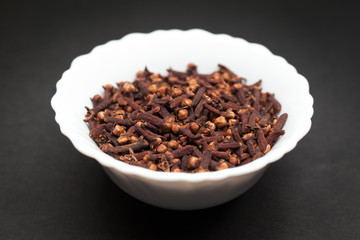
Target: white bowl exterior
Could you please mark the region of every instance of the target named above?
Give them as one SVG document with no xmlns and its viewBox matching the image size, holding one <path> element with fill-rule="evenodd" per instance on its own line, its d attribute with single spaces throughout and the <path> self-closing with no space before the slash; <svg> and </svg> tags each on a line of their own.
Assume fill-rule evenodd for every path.
<svg viewBox="0 0 360 240">
<path fill-rule="evenodd" d="M 305 78 L 296 72 L 295 68 L 289 64 L 281 57 L 273 55 L 268 49 L 259 44 L 249 43 L 242 39 L 223 34 L 212 34 L 204 30 L 195 29 L 187 31 L 173 30 L 159 30 L 148 34 L 132 33 L 119 40 L 112 41 L 97 47 L 90 53 L 76 58 L 57 84 L 57 91 L 52 100 L 51 104 L 56 113 L 56 119 L 63 134 L 67 136 L 78 150 L 84 154 L 95 159 L 111 173 L 112 178 L 120 188 L 139 199 L 154 205 L 176 209 L 192 209 L 213 206 L 227 201 L 239 195 L 245 191 L 261 176 L 267 165 L 279 159 L 286 153 L 292 150 L 300 139 L 309 131 L 313 112 L 313 99 L 309 93 L 309 85 Z M 86 112 L 84 106 L 91 106 L 90 96 L 103 93 L 101 86 L 110 83 L 115 85 L 116 82 L 133 80 L 137 71 L 147 66 L 151 71 L 166 74 L 166 70 L 170 67 L 177 70 L 184 70 L 189 62 L 197 64 L 199 73 L 207 73 L 215 71 L 218 63 L 225 65 L 239 75 L 248 79 L 248 84 L 263 79 L 263 90 L 275 93 L 276 97 L 282 105 L 282 112 L 286 112 L 290 115 L 284 128 L 287 133 L 276 143 L 271 151 L 262 158 L 240 167 L 215 172 L 194 174 L 182 173 L 167 173 L 157 172 L 129 165 L 114 159 L 102 152 L 88 135 L 89 131 L 87 126 L 83 121 Z"/>
<path fill-rule="evenodd" d="M 167 182 L 155 180 L 150 181 L 146 178 L 121 173 L 117 169 L 104 167 L 105 171 L 112 180 L 123 190 L 134 197 L 142 201 L 152 205 L 168 209 L 183 210 L 190 210 L 206 208 L 218 205 L 231 200 L 239 196 L 253 186 L 266 170 L 266 167 L 260 170 L 242 175 L 237 175 L 218 180 L 206 181 L 199 182 L 195 184 L 191 182 L 183 182 L 177 181 Z"/>
<path fill-rule="evenodd" d="M 229 201 L 239 196 L 253 186 L 266 170 L 266 167 L 260 170 L 242 175 L 238 175 L 218 180 L 206 181 L 199 182 L 195 184 L 191 182 L 183 182 L 175 181 L 167 182 L 156 180 L 149 181 L 147 178 L 124 174 L 116 169 L 103 167 L 105 171 L 108 175 L 121 189 L 137 199 L 152 205 L 164 208 L 179 210 L 191 210 L 212 207 Z"/>
</svg>

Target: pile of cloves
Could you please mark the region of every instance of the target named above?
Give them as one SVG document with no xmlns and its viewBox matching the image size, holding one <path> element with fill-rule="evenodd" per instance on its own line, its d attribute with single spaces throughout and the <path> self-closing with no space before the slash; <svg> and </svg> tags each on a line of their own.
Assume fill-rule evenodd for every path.
<svg viewBox="0 0 360 240">
<path fill-rule="evenodd" d="M 90 136 L 99 146 L 102 151 L 117 159 L 132 165 L 143 167 L 156 171 L 173 172 L 189 172 L 194 173 L 221 170 L 246 164 L 268 153 L 278 138 L 286 132 L 282 129 L 287 119 L 286 112 L 278 118 L 277 113 L 281 110 L 281 106 L 272 93 L 262 93 L 261 80 L 251 85 L 246 85 L 246 79 L 239 77 L 223 65 L 219 65 L 219 70 L 211 74 L 198 74 L 196 65 L 188 64 L 186 72 L 180 72 L 169 69 L 167 77 L 156 73 L 151 73 L 146 67 L 144 71 L 139 71 L 134 82 L 117 82 L 117 88 L 109 84 L 104 86 L 104 96 L 96 95 L 92 98 L 93 109 L 86 107 L 87 111 L 84 121 L 88 123 L 90 128 Z"/>
</svg>

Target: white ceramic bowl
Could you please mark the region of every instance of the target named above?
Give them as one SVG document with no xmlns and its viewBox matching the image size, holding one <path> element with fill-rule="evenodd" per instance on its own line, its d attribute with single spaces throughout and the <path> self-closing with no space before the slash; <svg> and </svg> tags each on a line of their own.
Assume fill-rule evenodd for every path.
<svg viewBox="0 0 360 240">
<path fill-rule="evenodd" d="M 62 133 L 70 139 L 76 149 L 85 155 L 95 159 L 102 165 L 108 175 L 121 189 L 138 199 L 156 206 L 173 209 L 201 209 L 221 204 L 235 198 L 243 193 L 256 183 L 270 164 L 278 160 L 286 153 L 292 150 L 300 139 L 309 131 L 313 112 L 313 99 L 309 92 L 309 84 L 303 76 L 297 73 L 296 69 L 283 58 L 272 54 L 266 47 L 224 34 L 214 34 L 199 29 L 185 30 L 159 30 L 149 33 L 131 33 L 119 40 L 115 40 L 94 48 L 90 53 L 76 58 L 57 84 L 57 91 L 52 99 L 51 104 L 56 114 L 55 118 L 60 127 Z M 102 86 L 109 83 L 114 84 L 120 81 L 130 81 L 134 80 L 136 72 L 147 66 L 151 71 L 166 74 L 166 70 L 170 67 L 176 70 L 184 70 L 189 62 L 197 64 L 200 73 L 209 73 L 217 70 L 217 64 L 220 63 L 228 67 L 240 76 L 247 78 L 250 84 L 262 78 L 264 91 L 274 92 L 276 97 L 282 105 L 282 112 L 287 112 L 289 116 L 285 127 L 286 133 L 274 146 L 270 152 L 263 157 L 243 166 L 215 172 L 199 173 L 171 173 L 157 172 L 127 164 L 117 160 L 102 152 L 88 135 L 90 130 L 83 121 L 86 112 L 84 106 L 92 106 L 90 99 L 94 94 L 102 94 Z"/>
</svg>

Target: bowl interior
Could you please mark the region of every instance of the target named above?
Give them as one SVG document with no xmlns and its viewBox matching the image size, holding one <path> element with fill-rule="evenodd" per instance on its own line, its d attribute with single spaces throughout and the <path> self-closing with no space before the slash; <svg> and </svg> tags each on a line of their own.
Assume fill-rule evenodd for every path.
<svg viewBox="0 0 360 240">
<path fill-rule="evenodd" d="M 312 99 L 309 93 L 309 87 L 305 78 L 298 74 L 295 69 L 282 58 L 274 55 L 262 45 L 249 43 L 241 39 L 222 34 L 216 35 L 200 30 L 181 31 L 177 30 L 170 31 L 157 31 L 150 34 L 144 34 L 136 33 L 128 35 L 123 38 L 95 48 L 90 54 L 81 56 L 75 59 L 70 68 L 58 83 L 57 88 L 57 97 L 52 103 L 57 115 L 57 119 L 63 131 L 67 131 L 69 137 L 77 148 L 86 155 L 90 154 L 84 151 L 84 147 L 98 152 L 105 158 L 106 154 L 102 153 L 88 135 L 89 129 L 83 121 L 86 111 L 85 106 L 93 107 L 89 98 L 94 95 L 103 93 L 102 85 L 115 83 L 121 81 L 134 81 L 137 70 L 142 70 L 146 66 L 153 72 L 157 72 L 161 74 L 167 74 L 166 69 L 171 68 L 183 71 L 188 63 L 192 62 L 196 64 L 200 73 L 210 73 L 218 69 L 217 64 L 222 64 L 228 67 L 238 75 L 247 79 L 249 84 L 262 79 L 263 91 L 273 92 L 282 105 L 282 112 L 287 112 L 289 117 L 285 127 L 286 133 L 266 156 L 253 162 L 258 162 L 268 158 L 267 163 L 275 160 L 294 147 L 299 140 L 306 134 L 310 127 L 310 120 L 312 113 Z M 283 147 L 283 153 L 271 156 Z M 73 139 L 69 135 L 72 130 Z"/>
</svg>

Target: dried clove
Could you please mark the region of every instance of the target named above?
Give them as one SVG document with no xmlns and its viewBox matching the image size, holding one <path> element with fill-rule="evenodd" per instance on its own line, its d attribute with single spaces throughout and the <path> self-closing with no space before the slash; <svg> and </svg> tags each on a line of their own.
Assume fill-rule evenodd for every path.
<svg viewBox="0 0 360 240">
<path fill-rule="evenodd" d="M 103 96 L 97 94 L 91 99 L 93 109 L 86 107 L 87 112 L 84 121 L 88 123 L 90 130 L 89 136 L 96 142 L 102 151 L 119 160 L 132 165 L 147 168 L 155 171 L 196 173 L 221 170 L 243 165 L 253 161 L 268 153 L 277 140 L 285 133 L 283 129 L 288 117 L 287 113 L 277 116 L 281 109 L 281 105 L 272 93 L 262 93 L 261 80 L 251 85 L 246 85 L 246 79 L 239 77 L 224 65 L 219 65 L 219 70 L 211 74 L 198 74 L 196 65 L 189 64 L 185 73 L 169 69 L 168 76 L 150 72 L 147 68 L 137 73 L 134 83 L 122 82 L 117 83 L 117 88 L 109 84 L 103 86 L 104 92 Z"/>
</svg>

